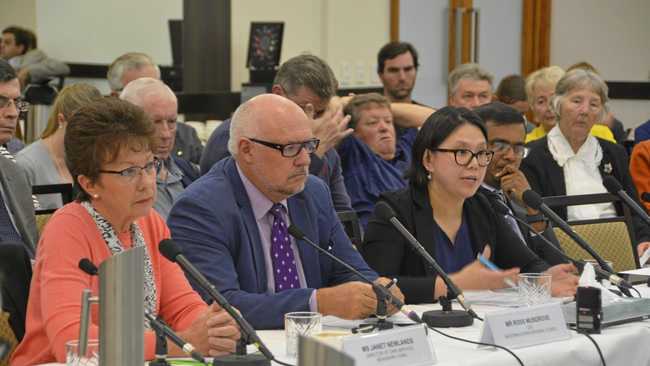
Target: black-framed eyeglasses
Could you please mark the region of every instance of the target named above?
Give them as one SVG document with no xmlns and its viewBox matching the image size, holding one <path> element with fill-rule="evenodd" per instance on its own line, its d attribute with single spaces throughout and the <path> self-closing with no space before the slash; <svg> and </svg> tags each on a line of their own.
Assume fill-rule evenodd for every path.
<svg viewBox="0 0 650 366">
<path fill-rule="evenodd" d="M 506 153 L 508 149 L 512 149 L 515 154 L 516 155 L 524 159 L 528 154 L 529 148 L 521 144 L 512 144 L 505 141 L 496 140 L 489 143 L 490 150 L 496 153 Z"/>
<path fill-rule="evenodd" d="M 10 98 L 6 96 L 0 95 L 0 110 L 9 106 L 12 101 L 19 113 L 20 112 L 27 112 L 28 108 L 30 104 L 23 99 L 22 97 L 14 98 Z"/>
<path fill-rule="evenodd" d="M 484 167 L 488 166 L 492 159 L 494 152 L 487 150 L 481 150 L 474 153 L 473 151 L 466 149 L 449 149 L 440 148 L 436 149 L 432 149 L 431 151 L 438 152 L 445 152 L 454 154 L 455 161 L 458 165 L 463 166 L 467 166 L 471 163 L 472 159 L 476 158 L 479 166 Z"/>
<path fill-rule="evenodd" d="M 305 141 L 297 143 L 282 144 L 278 144 L 274 143 L 253 138 L 247 138 L 256 143 L 275 149 L 280 151 L 283 157 L 291 158 L 296 156 L 300 153 L 303 148 L 310 154 L 314 152 L 319 147 L 320 140 L 315 138 Z"/>
<path fill-rule="evenodd" d="M 155 159 L 142 166 L 132 166 L 118 171 L 112 170 L 100 170 L 99 172 L 101 173 L 118 175 L 125 178 L 130 181 L 134 180 L 138 176 L 146 174 L 153 174 L 157 173 L 161 166 L 161 162 L 159 159 Z"/>
</svg>

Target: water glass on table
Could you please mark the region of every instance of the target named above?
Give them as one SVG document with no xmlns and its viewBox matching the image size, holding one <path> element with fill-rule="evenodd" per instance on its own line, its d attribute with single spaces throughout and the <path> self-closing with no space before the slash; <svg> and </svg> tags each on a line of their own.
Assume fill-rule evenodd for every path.
<svg viewBox="0 0 650 366">
<path fill-rule="evenodd" d="M 79 355 L 79 343 L 77 339 L 66 342 L 66 366 L 95 366 L 99 365 L 99 344 L 98 340 L 88 340 L 84 354 Z"/>
<path fill-rule="evenodd" d="M 296 358 L 297 356 L 298 339 L 299 335 L 310 336 L 316 335 L 322 331 L 322 317 L 320 313 L 314 312 L 293 312 L 285 314 L 286 356 Z"/>
<path fill-rule="evenodd" d="M 551 297 L 551 285 L 552 277 L 550 274 L 540 273 L 522 273 L 518 275 L 518 292 L 520 300 L 524 305 L 529 306 L 544 304 L 550 301 Z"/>
</svg>

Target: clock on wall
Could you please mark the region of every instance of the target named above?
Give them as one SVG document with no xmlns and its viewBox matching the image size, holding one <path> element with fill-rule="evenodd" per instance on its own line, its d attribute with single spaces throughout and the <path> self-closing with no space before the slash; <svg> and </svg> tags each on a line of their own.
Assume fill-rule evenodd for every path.
<svg viewBox="0 0 650 366">
<path fill-rule="evenodd" d="M 283 37 L 284 22 L 252 22 L 250 30 L 249 43 L 246 66 L 250 72 L 250 83 L 270 83 L 273 79 L 280 60 Z"/>
</svg>

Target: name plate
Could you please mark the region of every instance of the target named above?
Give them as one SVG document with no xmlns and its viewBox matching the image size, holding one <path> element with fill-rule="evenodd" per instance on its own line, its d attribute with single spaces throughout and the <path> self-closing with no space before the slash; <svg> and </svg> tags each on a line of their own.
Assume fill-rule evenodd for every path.
<svg viewBox="0 0 650 366">
<path fill-rule="evenodd" d="M 494 344 L 510 348 L 520 348 L 567 339 L 571 337 L 569 330 L 566 325 L 564 316 L 559 302 L 547 304 L 505 310 L 485 314 L 484 321 L 480 342 Z"/>
<path fill-rule="evenodd" d="M 435 351 L 428 335 L 428 331 L 424 325 L 413 325 L 415 326 L 399 327 L 370 334 L 349 336 L 343 339 L 342 348 L 345 353 L 353 357 L 357 366 L 376 365 L 386 366 L 423 365 L 431 365 L 437 362 Z"/>
</svg>

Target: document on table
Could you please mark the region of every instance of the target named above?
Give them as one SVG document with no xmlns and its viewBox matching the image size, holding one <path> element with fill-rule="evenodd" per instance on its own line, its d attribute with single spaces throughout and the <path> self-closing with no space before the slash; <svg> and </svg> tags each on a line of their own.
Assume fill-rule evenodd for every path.
<svg viewBox="0 0 650 366">
<path fill-rule="evenodd" d="M 347 320 L 339 318 L 335 316 L 324 316 L 322 320 L 322 325 L 328 327 L 350 329 L 357 327 L 364 323 L 374 323 L 378 320 L 375 318 L 370 318 L 363 320 Z M 415 323 L 405 315 L 399 312 L 387 318 L 387 320 L 397 325 L 408 325 Z"/>
<path fill-rule="evenodd" d="M 464 291 L 463 293 L 467 302 L 472 305 L 480 305 L 504 307 L 519 307 L 523 305 L 523 303 L 520 298 L 517 290 L 512 288 L 504 288 L 506 289 L 470 291 Z"/>
</svg>

